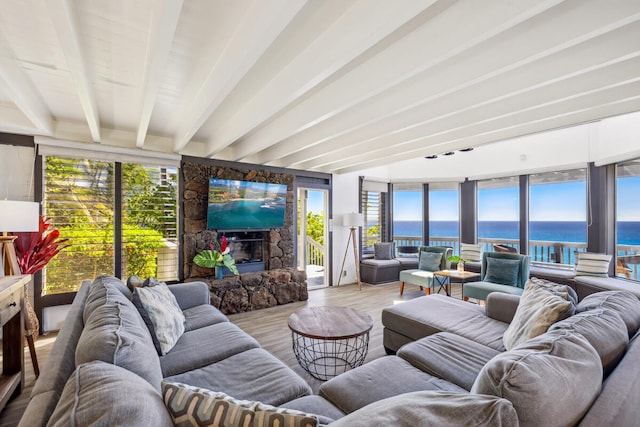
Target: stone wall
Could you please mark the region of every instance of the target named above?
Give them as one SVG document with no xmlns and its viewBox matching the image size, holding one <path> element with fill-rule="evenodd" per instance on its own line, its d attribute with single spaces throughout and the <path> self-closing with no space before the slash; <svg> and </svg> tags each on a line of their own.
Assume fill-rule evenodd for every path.
<svg viewBox="0 0 640 427">
<path fill-rule="evenodd" d="M 304 301 L 308 299 L 306 280 L 306 272 L 290 268 L 252 273 L 245 273 L 238 276 L 228 276 L 221 280 L 216 280 L 211 276 L 195 279 L 190 279 L 186 281 L 203 281 L 209 285 L 211 304 L 226 314 L 230 314 L 266 308 L 298 301 Z"/>
<path fill-rule="evenodd" d="M 183 249 L 183 276 L 185 280 L 189 279 L 205 277 L 212 274 L 211 270 L 195 266 L 192 261 L 194 256 L 199 252 L 208 248 L 210 243 L 218 237 L 216 230 L 206 230 L 209 178 L 215 178 L 283 184 L 287 184 L 287 195 L 284 227 L 263 232 L 265 270 L 272 270 L 294 267 L 293 190 L 293 175 L 254 169 L 246 169 L 216 166 L 204 163 L 194 163 L 184 161 L 182 166 L 183 192 L 181 196 L 184 221 Z"/>
</svg>

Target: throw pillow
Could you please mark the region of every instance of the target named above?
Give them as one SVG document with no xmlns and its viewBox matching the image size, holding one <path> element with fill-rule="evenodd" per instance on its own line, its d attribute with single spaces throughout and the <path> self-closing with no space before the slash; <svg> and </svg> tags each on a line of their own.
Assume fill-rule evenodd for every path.
<svg viewBox="0 0 640 427">
<path fill-rule="evenodd" d="M 609 264 L 611 260 L 612 256 L 607 254 L 585 253 L 578 253 L 578 262 L 576 268 L 576 276 L 585 276 L 608 277 Z"/>
<path fill-rule="evenodd" d="M 460 258 L 466 261 L 477 262 L 481 261 L 482 246 L 480 245 L 461 243 L 460 246 Z"/>
<path fill-rule="evenodd" d="M 318 421 L 315 416 L 294 410 L 275 407 L 261 403 L 236 399 L 223 393 L 195 387 L 184 384 L 162 381 L 162 393 L 164 402 L 176 425 L 195 426 L 211 426 L 242 427 L 247 426 L 260 427 L 275 426 L 273 425 L 296 427 L 314 427 L 318 425 Z"/>
<path fill-rule="evenodd" d="M 517 286 L 518 282 L 518 275 L 520 267 L 520 261 L 515 259 L 508 259 L 488 257 L 486 260 L 487 270 L 483 281 L 512 286 Z"/>
<path fill-rule="evenodd" d="M 128 370 L 109 363 L 96 361 L 78 365 L 66 383 L 59 400 L 47 424 L 52 427 L 73 426 L 139 426 L 144 425 L 161 427 L 174 425 L 166 407 L 158 390 L 153 387 L 146 381 Z"/>
<path fill-rule="evenodd" d="M 420 256 L 418 268 L 422 270 L 433 272 L 441 270 L 441 266 L 440 268 L 442 257 L 442 253 L 430 252 L 425 251 L 421 251 Z"/>
<path fill-rule="evenodd" d="M 161 351 L 160 355 L 164 355 L 172 349 L 180 337 L 184 332 L 185 317 L 180 308 L 175 297 L 166 284 L 161 283 L 155 286 L 149 286 L 136 289 L 140 302 L 146 311 L 152 324 Z"/>
<path fill-rule="evenodd" d="M 570 297 L 565 285 L 558 285 L 538 279 L 532 278 L 527 282 L 513 319 L 502 337 L 506 349 L 510 350 L 519 344 L 546 332 L 552 324 L 573 315 L 575 311 L 575 306 Z"/>
<path fill-rule="evenodd" d="M 470 392 L 473 393 L 497 396 L 509 400 L 516 410 L 521 426 L 576 426 L 599 395 L 602 385 L 602 367 L 598 354 L 585 338 L 569 331 L 555 330 L 534 338 L 512 350 L 497 355 L 482 368 Z"/>
<path fill-rule="evenodd" d="M 136 307 L 146 326 L 149 331 L 152 341 L 157 353 L 159 356 L 163 355 L 161 346 L 156 335 L 155 327 L 147 311 L 142 303 L 140 299 L 140 294 L 134 291 L 132 301 L 135 307 Z"/>
<path fill-rule="evenodd" d="M 379 260 L 390 260 L 394 258 L 394 242 L 387 242 L 385 243 L 380 243 L 374 244 L 374 259 Z"/>
<path fill-rule="evenodd" d="M 144 283 L 142 279 L 134 275 L 132 275 L 128 277 L 126 284 L 127 286 L 131 292 L 135 292 L 135 288 L 140 287 L 142 287 Z"/>
</svg>

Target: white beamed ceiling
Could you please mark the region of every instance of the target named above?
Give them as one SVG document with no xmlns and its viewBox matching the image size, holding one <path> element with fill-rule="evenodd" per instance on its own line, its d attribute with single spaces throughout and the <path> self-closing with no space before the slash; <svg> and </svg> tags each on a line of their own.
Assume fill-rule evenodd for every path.
<svg viewBox="0 0 640 427">
<path fill-rule="evenodd" d="M 640 111 L 640 0 L 421 0 L 0 0 L 0 131 L 183 154 L 323 172 L 346 173 L 634 112 Z"/>
</svg>

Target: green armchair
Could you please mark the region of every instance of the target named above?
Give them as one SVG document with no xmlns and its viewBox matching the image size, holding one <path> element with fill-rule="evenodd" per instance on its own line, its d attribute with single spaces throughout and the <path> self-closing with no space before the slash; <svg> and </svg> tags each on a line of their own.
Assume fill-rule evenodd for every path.
<svg viewBox="0 0 640 427">
<path fill-rule="evenodd" d="M 433 271 L 445 270 L 450 268 L 450 263 L 448 259 L 452 254 L 452 248 L 448 247 L 432 246 L 421 246 L 419 250 L 418 257 L 419 262 L 418 269 L 401 270 L 399 277 L 400 285 L 400 295 L 403 294 L 405 283 L 417 285 L 425 289 L 426 294 L 429 295 L 434 282 L 433 277 Z M 429 261 L 428 256 L 423 257 L 422 253 L 429 253 L 442 254 L 439 263 L 435 264 Z"/>
<path fill-rule="evenodd" d="M 462 296 L 465 301 L 471 298 L 479 300 L 486 300 L 487 295 L 492 292 L 500 292 L 518 295 L 522 294 L 525 285 L 529 278 L 530 260 L 529 256 L 520 254 L 497 252 L 485 252 L 482 257 L 481 276 L 481 281 L 475 282 L 471 282 L 463 284 Z"/>
</svg>

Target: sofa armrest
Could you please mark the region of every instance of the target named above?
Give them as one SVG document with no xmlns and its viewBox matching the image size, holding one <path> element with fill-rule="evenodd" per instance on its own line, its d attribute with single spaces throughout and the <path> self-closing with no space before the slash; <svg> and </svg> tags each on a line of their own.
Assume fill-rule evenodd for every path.
<svg viewBox="0 0 640 427">
<path fill-rule="evenodd" d="M 514 316 L 520 301 L 520 296 L 516 295 L 499 292 L 493 292 L 488 295 L 486 301 L 486 315 L 491 318 L 507 323 L 511 322 Z"/>
<path fill-rule="evenodd" d="M 203 282 L 189 282 L 185 283 L 175 284 L 168 286 L 174 295 L 181 309 L 184 310 L 200 305 L 206 305 L 210 304 L 210 299 L 209 288 L 207 284 Z"/>
</svg>

